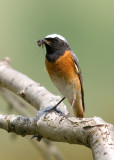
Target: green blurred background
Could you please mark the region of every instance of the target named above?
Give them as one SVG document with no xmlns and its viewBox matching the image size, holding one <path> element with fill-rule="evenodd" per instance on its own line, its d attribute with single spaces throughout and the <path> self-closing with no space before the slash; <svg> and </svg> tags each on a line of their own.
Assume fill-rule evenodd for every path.
<svg viewBox="0 0 114 160">
<path fill-rule="evenodd" d="M 45 49 L 39 48 L 37 45 L 36 40 L 43 38 L 47 35 L 53 33 L 57 33 L 63 35 L 68 41 L 71 47 L 75 52 L 79 60 L 83 75 L 84 80 L 85 100 L 86 111 L 85 114 L 86 117 L 100 116 L 106 121 L 114 124 L 114 83 L 114 33 L 114 0 L 107 0 L 72 0 L 68 1 L 64 0 L 59 1 L 49 0 L 30 0 L 32 1 L 24 0 L 0 0 L 0 59 L 1 59 L 7 56 L 11 58 L 12 64 L 14 68 L 27 75 L 34 80 L 42 84 L 49 90 L 55 94 L 59 94 L 58 92 L 51 82 L 45 70 Z M 40 154 L 26 139 L 19 136 L 15 139 L 11 139 L 11 134 L 7 134 L 7 131 L 0 130 L 0 158 L 3 160 L 12 160 L 29 159 L 27 160 L 43 159 Z M 91 152 L 88 148 L 76 145 L 72 145 L 64 143 L 56 143 L 66 159 L 84 159 L 91 160 L 92 156 Z M 0 108 L 1 112 L 9 114 L 7 107 L 7 103 L 0 96 Z M 67 101 L 65 101 L 66 105 Z"/>
</svg>

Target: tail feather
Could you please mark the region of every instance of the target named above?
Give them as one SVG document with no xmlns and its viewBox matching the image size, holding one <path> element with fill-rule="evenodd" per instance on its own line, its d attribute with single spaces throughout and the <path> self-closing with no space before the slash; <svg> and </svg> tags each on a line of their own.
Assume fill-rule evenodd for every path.
<svg viewBox="0 0 114 160">
<path fill-rule="evenodd" d="M 83 107 L 81 102 L 78 102 L 76 101 L 73 106 L 74 117 L 75 116 L 80 118 L 84 118 L 84 107 Z M 69 102 L 72 106 L 72 101 L 70 101 Z"/>
<path fill-rule="evenodd" d="M 82 106 L 80 106 L 80 107 L 74 104 L 73 111 L 74 111 L 74 115 L 77 117 L 84 118 L 84 111 Z"/>
</svg>

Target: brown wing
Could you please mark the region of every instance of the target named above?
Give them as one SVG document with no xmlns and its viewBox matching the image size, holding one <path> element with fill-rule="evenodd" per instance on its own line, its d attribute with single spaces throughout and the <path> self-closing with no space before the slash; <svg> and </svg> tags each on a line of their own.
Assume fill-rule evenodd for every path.
<svg viewBox="0 0 114 160">
<path fill-rule="evenodd" d="M 81 71 L 78 60 L 74 52 L 72 51 L 71 50 L 71 54 L 73 58 L 77 72 L 78 75 L 80 80 L 81 86 L 81 91 L 82 99 L 82 103 L 84 111 L 85 111 L 84 97 L 84 93 L 83 84 L 83 79 Z"/>
</svg>

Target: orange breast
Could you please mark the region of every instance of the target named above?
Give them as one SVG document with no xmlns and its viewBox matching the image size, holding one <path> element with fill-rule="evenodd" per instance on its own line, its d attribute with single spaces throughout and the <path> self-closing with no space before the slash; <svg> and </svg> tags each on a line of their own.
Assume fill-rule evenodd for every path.
<svg viewBox="0 0 114 160">
<path fill-rule="evenodd" d="M 74 112 L 75 116 L 80 117 L 84 117 L 84 113 L 82 104 L 81 91 L 81 85 L 80 80 L 78 75 L 78 71 L 79 72 L 77 67 L 73 60 L 72 56 L 70 51 L 67 51 L 63 54 L 65 55 L 60 56 L 55 62 L 49 62 L 46 58 L 45 64 L 46 62 L 46 68 L 48 72 L 50 77 L 54 84 L 58 89 L 61 93 L 63 95 L 67 98 L 71 106 L 74 99 L 74 93 L 76 97 L 76 100 L 73 107 Z"/>
<path fill-rule="evenodd" d="M 77 87 L 76 88 L 80 90 L 81 86 L 80 88 L 80 81 L 78 75 L 77 73 L 76 75 L 76 71 L 73 59 L 72 60 L 72 56 L 70 52 L 71 51 L 67 51 L 63 54 L 65 55 L 60 56 L 55 62 L 49 62 L 46 58 L 45 64 L 46 62 L 46 68 L 50 76 L 50 77 L 52 80 L 53 82 L 53 76 L 56 77 L 61 78 L 59 79 L 63 79 L 70 83 L 72 82 L 72 84 L 73 82 L 75 87 L 75 82 Z"/>
</svg>

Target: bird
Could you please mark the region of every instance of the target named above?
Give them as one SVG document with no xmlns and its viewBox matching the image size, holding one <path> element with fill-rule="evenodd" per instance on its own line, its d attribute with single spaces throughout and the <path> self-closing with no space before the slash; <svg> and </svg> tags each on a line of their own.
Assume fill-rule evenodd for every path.
<svg viewBox="0 0 114 160">
<path fill-rule="evenodd" d="M 41 46 L 46 48 L 45 65 L 50 78 L 59 91 L 64 97 L 65 99 L 66 97 L 71 106 L 71 111 L 73 110 L 75 116 L 79 118 L 83 118 L 84 116 L 85 108 L 84 101 L 84 97 L 83 80 L 82 73 L 80 68 L 78 59 L 76 55 L 73 50 L 72 51 L 66 39 L 62 36 L 58 34 L 52 34 L 48 35 L 44 38 L 37 41 L 38 46 Z"/>
</svg>

